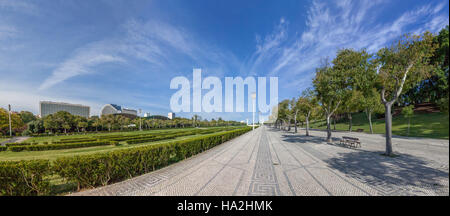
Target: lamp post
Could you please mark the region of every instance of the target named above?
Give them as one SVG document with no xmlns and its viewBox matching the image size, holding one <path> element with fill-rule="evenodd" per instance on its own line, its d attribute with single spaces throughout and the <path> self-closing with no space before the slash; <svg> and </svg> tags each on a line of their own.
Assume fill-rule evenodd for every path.
<svg viewBox="0 0 450 216">
<path fill-rule="evenodd" d="M 9 127 L 10 137 L 12 137 L 12 132 L 11 117 L 11 106 L 12 105 L 8 104 L 8 109 L 9 113 L 8 111 L 9 117 Z"/>
<path fill-rule="evenodd" d="M 140 123 L 140 131 L 142 131 L 142 119 L 141 115 L 142 111 L 143 110 L 139 109 L 139 113 Z"/>
<path fill-rule="evenodd" d="M 255 126 L 255 106 L 256 94 L 254 91 L 251 95 L 253 107 L 253 117 L 252 126 L 252 130 L 254 130 Z"/>
</svg>

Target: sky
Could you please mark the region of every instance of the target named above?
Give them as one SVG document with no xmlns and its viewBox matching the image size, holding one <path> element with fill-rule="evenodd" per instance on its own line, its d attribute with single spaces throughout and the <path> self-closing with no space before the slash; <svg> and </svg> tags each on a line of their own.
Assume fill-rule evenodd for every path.
<svg viewBox="0 0 450 216">
<path fill-rule="evenodd" d="M 337 50 L 341 48 L 365 49 L 372 53 L 392 43 L 405 33 L 419 34 L 427 30 L 435 34 L 449 23 L 449 6 L 446 0 L 427 1 L 423 0 L 394 1 L 382 0 L 339 1 L 291 0 L 276 1 L 262 0 L 235 0 L 219 1 L 197 0 L 163 0 L 159 1 L 147 0 L 0 0 L 0 107 L 6 108 L 10 103 L 15 111 L 27 110 L 39 114 L 39 101 L 45 100 L 90 105 L 92 115 L 98 115 L 103 104 L 111 103 L 153 114 L 166 115 L 170 110 L 170 98 L 177 91 L 170 88 L 170 81 L 177 76 L 185 76 L 192 82 L 193 68 L 202 68 L 202 77 L 217 76 L 224 82 L 224 77 L 278 77 L 278 93 L 279 101 L 299 96 L 302 90 L 312 86 L 312 79 L 321 59 L 334 57 Z M 251 112 L 240 113 L 195 113 L 207 119 L 221 117 L 227 120 L 243 120 L 252 118 Z M 177 113 L 183 117 L 190 117 L 194 113 Z"/>
</svg>

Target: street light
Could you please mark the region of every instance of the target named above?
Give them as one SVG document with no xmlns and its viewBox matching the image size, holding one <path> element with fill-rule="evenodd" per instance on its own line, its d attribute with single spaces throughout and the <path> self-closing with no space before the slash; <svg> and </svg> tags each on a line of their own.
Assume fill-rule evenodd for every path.
<svg viewBox="0 0 450 216">
<path fill-rule="evenodd" d="M 256 94 L 254 91 L 251 95 L 253 107 L 253 117 L 252 130 L 254 130 L 255 124 L 255 106 Z"/>
<path fill-rule="evenodd" d="M 8 111 L 9 115 L 9 127 L 10 137 L 12 137 L 12 132 L 11 117 L 11 106 L 12 105 L 8 104 L 8 108 L 9 112 Z"/>
</svg>

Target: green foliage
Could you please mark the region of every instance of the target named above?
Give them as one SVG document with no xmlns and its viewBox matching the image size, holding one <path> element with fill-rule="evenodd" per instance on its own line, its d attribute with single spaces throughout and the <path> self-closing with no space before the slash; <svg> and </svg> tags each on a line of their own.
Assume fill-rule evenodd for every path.
<svg viewBox="0 0 450 216">
<path fill-rule="evenodd" d="M 411 118 L 414 114 L 414 106 L 412 105 L 408 105 L 410 106 L 405 106 L 402 110 L 401 112 L 404 117 L 407 118 Z"/>
<path fill-rule="evenodd" d="M 27 150 L 28 151 L 41 151 L 50 150 L 65 149 L 78 148 L 87 147 L 98 146 L 107 145 L 111 145 L 111 141 L 105 140 L 101 141 L 85 142 L 78 143 L 58 144 L 35 145 L 21 145 L 13 146 L 9 147 L 9 150 L 16 152 Z"/>
<path fill-rule="evenodd" d="M 50 191 L 50 185 L 49 181 L 44 178 L 51 173 L 50 164 L 48 160 L 30 160 L 28 161 L 0 161 L 0 195 L 17 196 L 42 195 L 48 194 Z"/>
<path fill-rule="evenodd" d="M 203 137 L 171 142 L 162 144 L 145 146 L 99 154 L 60 158 L 55 161 L 53 169 L 57 174 L 69 181 L 78 183 L 78 189 L 85 188 L 89 188 L 101 185 L 105 185 L 139 175 L 166 166 L 171 163 L 184 159 L 213 147 L 251 130 L 251 128 L 247 127 L 245 128 L 223 132 Z"/>
</svg>

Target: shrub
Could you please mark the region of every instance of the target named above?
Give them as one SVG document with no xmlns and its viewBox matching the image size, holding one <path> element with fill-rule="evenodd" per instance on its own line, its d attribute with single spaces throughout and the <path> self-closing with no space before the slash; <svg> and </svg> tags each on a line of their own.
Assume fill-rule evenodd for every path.
<svg viewBox="0 0 450 216">
<path fill-rule="evenodd" d="M 5 146 L 0 146 L 0 151 L 6 151 L 7 149 L 7 147 Z"/>
<path fill-rule="evenodd" d="M 44 176 L 51 174 L 50 164 L 48 160 L 30 160 L 28 161 L 0 161 L 0 194 L 3 195 L 15 196 L 34 195 L 44 195 L 50 193 L 50 184 L 48 180 L 44 179 Z"/>
</svg>

